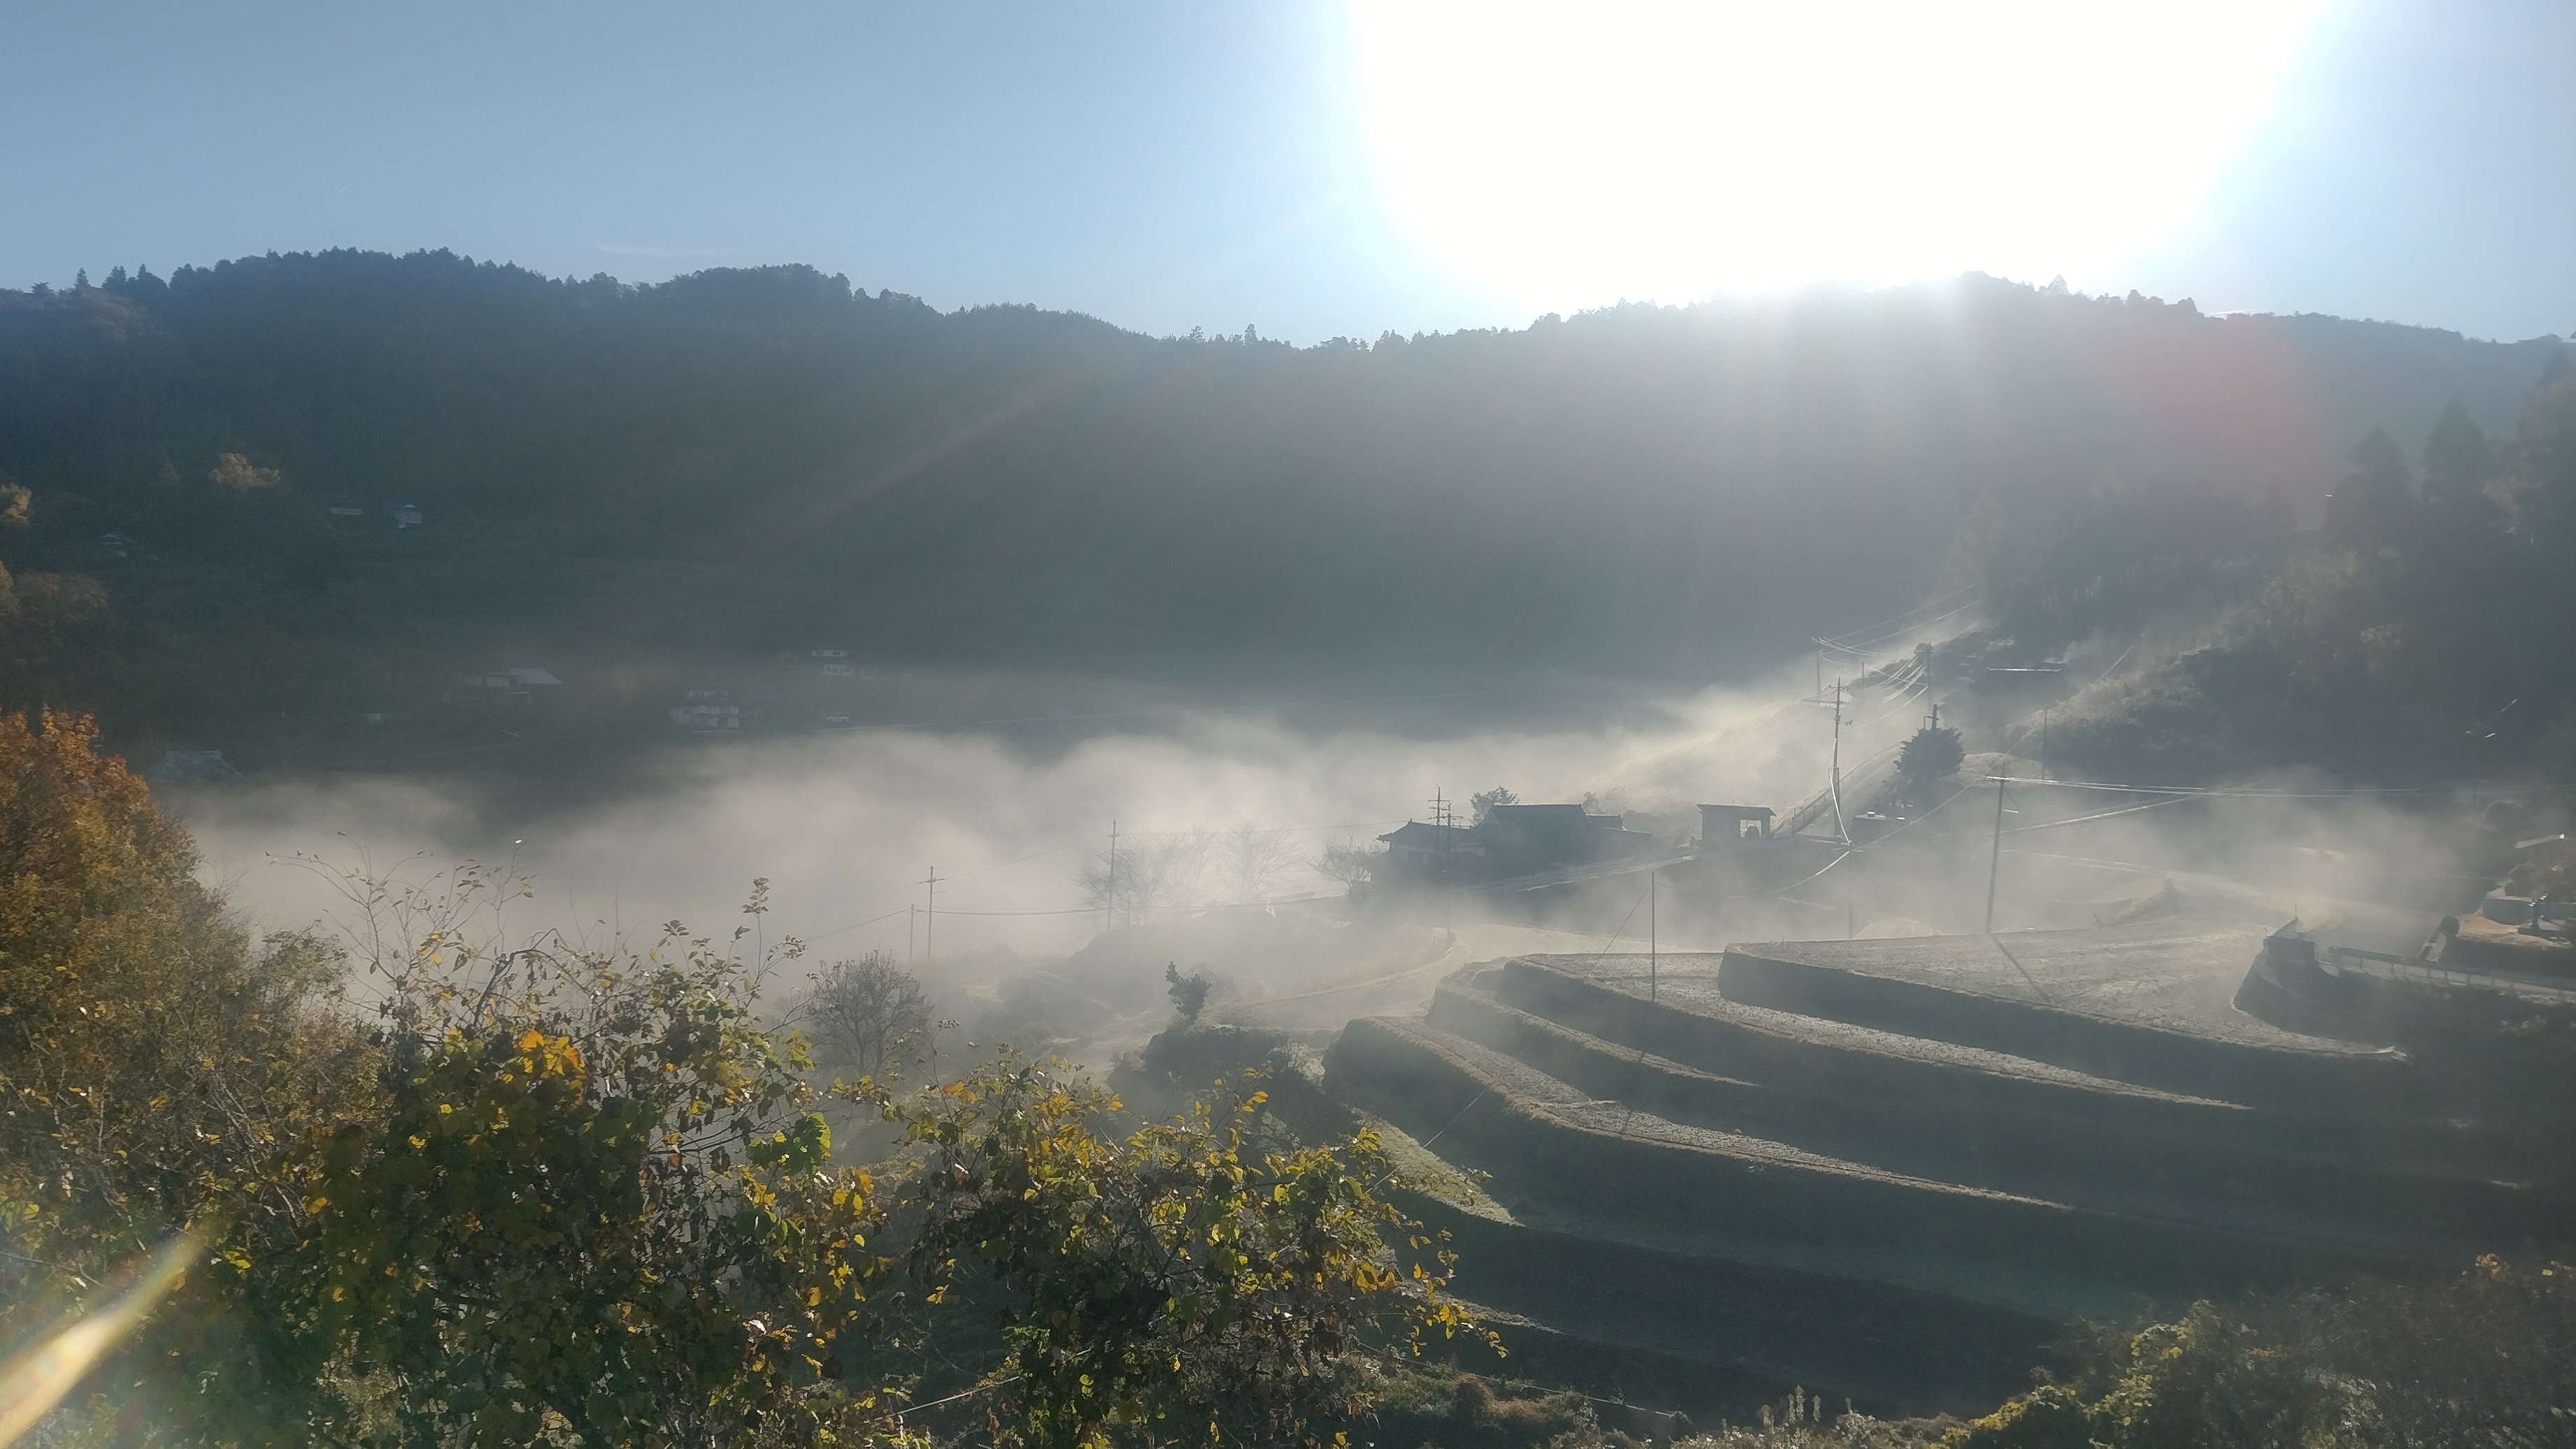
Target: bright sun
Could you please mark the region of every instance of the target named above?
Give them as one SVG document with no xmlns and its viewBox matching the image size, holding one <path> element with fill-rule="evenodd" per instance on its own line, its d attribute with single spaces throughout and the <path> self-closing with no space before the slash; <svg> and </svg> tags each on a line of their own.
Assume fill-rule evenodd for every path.
<svg viewBox="0 0 2576 1449">
<path fill-rule="evenodd" d="M 1380 179 L 1398 216 L 1432 254 L 1512 303 L 1539 311 L 1830 281 L 1882 283 L 1972 269 L 2021 278 L 2097 278 L 2190 216 L 2222 166 L 2270 109 L 2291 62 L 2330 0 L 2063 0 L 1936 4 L 1913 0 L 1674 4 L 1672 0 L 1353 0 L 1353 33 Z"/>
</svg>

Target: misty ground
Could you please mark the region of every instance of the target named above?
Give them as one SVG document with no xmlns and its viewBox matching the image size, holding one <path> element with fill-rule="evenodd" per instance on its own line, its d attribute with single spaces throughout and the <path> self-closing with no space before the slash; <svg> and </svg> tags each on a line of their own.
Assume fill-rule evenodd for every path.
<svg viewBox="0 0 2576 1449">
<path fill-rule="evenodd" d="M 1999 823 L 1985 775 L 2039 776 L 2036 700 L 1952 692 L 1947 707 L 1981 753 L 1889 839 L 1847 857 L 1827 848 L 1740 880 L 1671 878 L 1651 903 L 1640 875 L 1533 893 L 1354 899 L 1316 868 L 1328 844 L 1357 844 L 1498 784 L 1529 801 L 1580 800 L 1680 843 L 1697 832 L 1696 802 L 1766 803 L 1786 812 L 1824 787 L 1835 745 L 1830 708 L 1814 704 L 1812 663 L 1737 686 L 1672 696 L 1566 680 L 1533 686 L 1388 695 L 1301 681 L 1267 692 L 957 670 L 875 681 L 885 727 L 701 739 L 528 729 L 505 747 L 367 770 L 272 772 L 233 785 L 162 788 L 202 845 L 204 871 L 259 928 L 345 922 L 330 873 L 353 870 L 423 883 L 462 861 L 512 862 L 534 888 L 508 927 L 650 937 L 674 919 L 707 936 L 750 926 L 749 944 L 806 943 L 775 989 L 787 1001 L 817 964 L 882 950 L 923 976 L 953 1027 L 940 1046 L 960 1061 L 1004 1043 L 1102 1069 L 1170 1021 L 1166 966 L 1211 977 L 1210 1019 L 1327 1033 L 1355 1016 L 1413 1011 L 1457 967 L 1514 953 L 1721 948 L 1726 942 L 1979 931 L 1991 874 L 1999 929 L 2074 926 L 2180 912 L 2269 929 L 2293 915 L 2347 944 L 2408 953 L 2474 883 L 2457 863 L 2448 798 L 2339 793 L 2326 782 L 2263 782 L 2268 794 L 2152 804 L 2054 787 L 2016 791 Z M 1885 792 L 1894 748 L 1924 721 L 1919 690 L 1852 695 L 1840 738 L 1851 815 Z M 1111 921 L 1097 895 L 1114 822 L 1129 869 L 1160 851 L 1194 852 L 1190 880 Z M 769 912 L 741 914 L 755 878 L 769 882 Z"/>
</svg>

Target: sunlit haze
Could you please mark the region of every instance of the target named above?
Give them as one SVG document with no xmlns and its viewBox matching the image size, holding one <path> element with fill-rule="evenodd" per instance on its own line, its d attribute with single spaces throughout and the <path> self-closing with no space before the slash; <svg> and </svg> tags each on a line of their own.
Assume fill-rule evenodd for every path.
<svg viewBox="0 0 2576 1449">
<path fill-rule="evenodd" d="M 332 246 L 441 248 L 561 275 L 655 281 L 709 267 L 800 261 L 948 308 L 1006 302 L 1077 311 L 1159 336 L 1204 329 L 1290 340 L 1527 324 L 1535 314 L 1835 280 L 1870 283 L 1975 270 L 2028 283 L 2195 300 L 2204 311 L 2330 311 L 2516 340 L 2576 327 L 2576 90 L 2560 72 L 2576 46 L 2576 9 L 2556 0 L 2289 0 L 2087 4 L 1467 4 L 1462 0 L 1325 0 L 1261 7 L 770 6 L 749 14 L 664 4 L 370 7 L 13 4 L 0 72 L 0 286 Z"/>
<path fill-rule="evenodd" d="M 2040 280 L 2062 273 L 2078 286 L 2123 287 L 2122 264 L 2188 216 L 2263 117 L 2325 0 L 2070 6 L 2029 2 L 1928 6 L 1883 0 L 1807 5 L 1623 0 L 1580 6 L 1389 0 L 1357 6 L 1354 29 L 1373 148 L 1392 207 L 1428 250 L 1529 310 L 1572 309 L 1615 297 L 1690 300 L 1709 293 L 1831 281 L 1879 284 L 1969 270 Z"/>
<path fill-rule="evenodd" d="M 1184 1445 L 1618 1449 L 2576 1446 L 2576 190 L 2576 0 L 763 0 L 9 1 L 0 34 L 0 1449 Z"/>
</svg>

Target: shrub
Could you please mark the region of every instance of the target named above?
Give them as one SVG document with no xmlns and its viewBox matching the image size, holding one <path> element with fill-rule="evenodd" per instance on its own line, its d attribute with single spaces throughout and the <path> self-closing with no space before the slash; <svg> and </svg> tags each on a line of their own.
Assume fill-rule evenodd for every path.
<svg viewBox="0 0 2576 1449">
<path fill-rule="evenodd" d="M 90 721 L 46 713 L 32 729 L 24 716 L 0 716 L 0 1305 L 0 1335 L 15 1341 L 96 1295 L 149 1249 L 191 1228 L 203 1245 L 177 1298 L 99 1379 L 128 1379 L 183 1351 L 204 1371 L 199 1392 L 175 1395 L 166 1412 L 184 1421 L 197 1408 L 241 1427 L 260 1421 L 273 1402 L 266 1365 L 278 1345 L 264 1323 L 216 1334 L 210 1327 L 244 1292 L 249 1273 L 306 1229 L 316 1183 L 306 1148 L 316 1136 L 373 1112 L 371 1052 L 326 1001 L 343 964 L 333 947 L 305 935 L 280 935 L 258 945 L 224 917 L 222 900 L 196 882 L 191 842 L 154 809 L 145 786 L 114 757 L 98 754 Z"/>
<path fill-rule="evenodd" d="M 988 1431 L 1000 1442 L 1055 1446 L 1226 1441 L 1283 1444 L 1312 1440 L 1318 1423 L 1347 1420 L 1367 1407 L 1366 1380 L 1342 1370 L 1371 1338 L 1417 1352 L 1425 1334 L 1475 1331 L 1445 1291 L 1448 1253 L 1379 1194 L 1392 1177 L 1370 1132 L 1336 1145 L 1264 1153 L 1247 1147 L 1245 1132 L 1265 1100 L 1259 1092 L 1118 1138 L 1099 1130 L 1120 1105 L 1102 1090 L 1008 1061 L 895 1110 L 922 1155 L 906 1191 L 924 1225 L 910 1258 L 946 1297 L 964 1274 L 998 1288 L 1008 1355 L 989 1377 Z M 1388 1252 L 1389 1237 L 1430 1259 L 1405 1269 Z"/>
<path fill-rule="evenodd" d="M 2520 1270 L 2489 1256 L 2454 1281 L 2426 1286 L 2365 1285 L 2347 1294 L 2314 1293 L 2254 1303 L 2231 1313 L 2200 1303 L 2177 1322 L 2099 1338 L 2081 1374 L 2068 1384 L 2045 1384 L 1950 1436 L 1955 1449 L 2050 1449 L 2097 1444 L 2114 1449 L 2161 1449 L 2165 1446 L 2295 1446 L 2543 1445 L 2568 1443 L 2576 1394 L 2576 1283 L 2563 1265 Z"/>
</svg>

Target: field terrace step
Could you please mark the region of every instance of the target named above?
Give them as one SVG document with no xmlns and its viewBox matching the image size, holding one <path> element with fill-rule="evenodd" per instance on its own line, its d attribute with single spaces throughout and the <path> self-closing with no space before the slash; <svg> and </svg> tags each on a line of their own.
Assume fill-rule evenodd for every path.
<svg viewBox="0 0 2576 1449">
<path fill-rule="evenodd" d="M 2540 1160 L 2523 1138 L 2458 1121 L 2404 1112 L 2294 1111 L 2148 1086 L 1991 1048 L 1746 1003 L 1724 984 L 1716 955 L 1663 956 L 1650 1003 L 1645 957 L 1605 956 L 1522 956 L 1504 962 L 1492 994 L 1504 1004 L 1620 1045 L 1642 1050 L 1714 1075 L 1844 1101 L 1914 1105 L 1963 1117 L 2079 1121 L 2106 1135 L 2182 1133 L 2244 1151 L 2474 1182 L 2534 1183 L 2563 1194 L 2570 1186 L 2565 1164 Z"/>
<path fill-rule="evenodd" d="M 1524 1203 L 1518 1215 L 1482 1189 L 1473 1173 L 1444 1160 L 1393 1122 L 1361 1112 L 1402 1182 L 1392 1191 L 1406 1210 L 1443 1235 L 1456 1253 L 1452 1292 L 1508 1316 L 1496 1322 L 1511 1362 L 1523 1374 L 1560 1369 L 1591 1391 L 1687 1410 L 1696 1417 L 1749 1419 L 1797 1386 L 1846 1398 L 1877 1414 L 1977 1414 L 2027 1385 L 2029 1370 L 2066 1331 L 2054 1317 L 1928 1290 L 1764 1261 L 1711 1256 L 1626 1224 Z"/>
<path fill-rule="evenodd" d="M 1466 1298 L 1531 1320 L 1548 1334 L 1600 1346 L 1575 1368 L 1593 1390 L 1677 1403 L 1697 1416 L 1748 1419 L 1798 1386 L 1882 1415 L 1977 1414 L 2028 1386 L 2029 1369 L 2066 1330 L 2049 1317 L 1888 1283 L 1663 1248 L 1573 1219 L 1492 1217 L 1462 1212 L 1445 1201 L 1404 1193 L 1404 1208 L 1447 1237 L 1458 1258 L 1452 1287 Z M 1507 1351 L 1506 1372 L 1530 1372 L 1529 1337 L 1508 1321 L 1498 1326 Z"/>
<path fill-rule="evenodd" d="M 1851 1093 L 1831 1078 L 1826 1092 L 1792 1090 L 1711 1072 L 1520 1010 L 1496 998 L 1507 968 L 1492 963 L 1463 970 L 1440 984 L 1427 1025 L 1490 1047 L 1596 1097 L 1613 1099 L 1689 1125 L 1742 1132 L 1889 1171 L 2136 1215 L 2272 1232 L 2349 1239 L 2366 1247 L 2454 1258 L 2538 1240 L 2566 1220 L 2569 1203 L 2524 1186 L 2405 1172 L 2282 1153 L 2263 1136 L 2243 1129 L 2257 1114 L 2243 1107 L 2178 1098 L 2169 1112 L 2141 1111 L 2130 1092 L 2069 1090 L 2062 1110 L 1960 1109 L 1953 1092 Z M 2092 1108 L 2108 1105 L 2117 1122 Z M 1984 1070 L 1974 1061 L 1953 1070 Z"/>
<path fill-rule="evenodd" d="M 1598 1224 L 1614 1220 L 1692 1253 L 1908 1287 L 2062 1319 L 2162 1300 L 2340 1278 L 2400 1266 L 2397 1257 L 2291 1237 L 2164 1222 L 1896 1173 L 1742 1133 L 1690 1126 L 1587 1093 L 1480 1044 L 1409 1022 L 1371 1017 L 1350 1023 L 1327 1057 L 1327 1086 L 1342 1099 L 1386 1117 L 1453 1160 L 1492 1174 L 1494 1195 L 1527 1219 L 1533 1210 Z"/>
<path fill-rule="evenodd" d="M 1731 945 L 1724 953 L 1719 986 L 1730 1001 L 1992 1050 L 2143 1086 L 2261 1106 L 2365 1115 L 2430 1107 L 2427 1082 L 2398 1051 L 2291 1032 L 2236 1009 L 2237 993 L 2263 942 L 2257 933 L 2182 920 L 2083 930 Z"/>
</svg>

